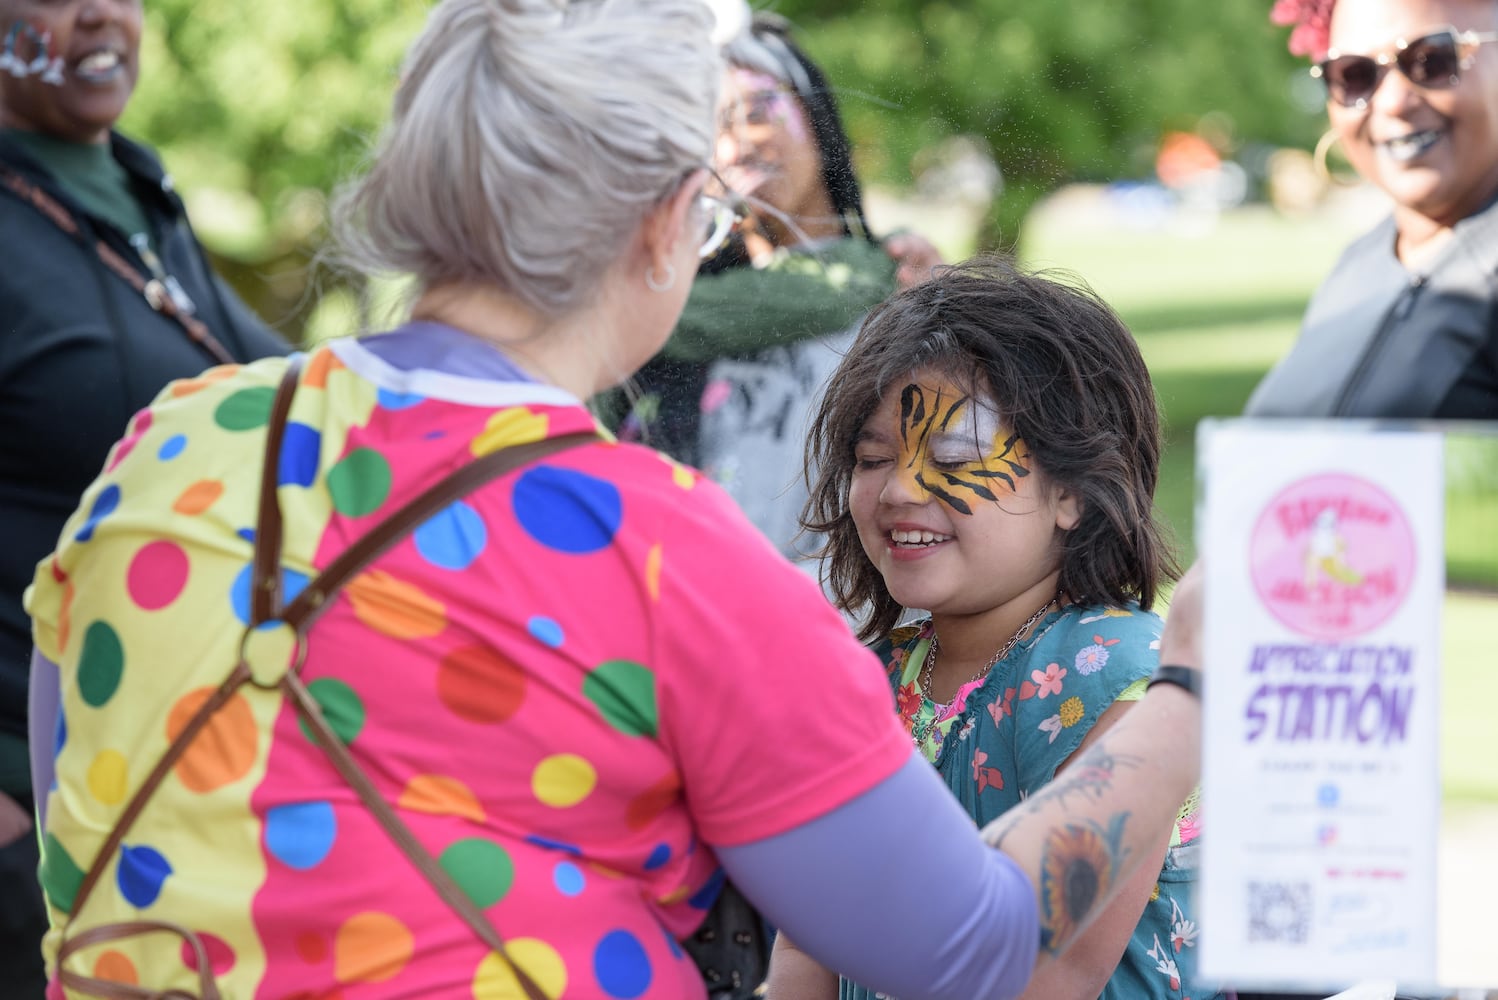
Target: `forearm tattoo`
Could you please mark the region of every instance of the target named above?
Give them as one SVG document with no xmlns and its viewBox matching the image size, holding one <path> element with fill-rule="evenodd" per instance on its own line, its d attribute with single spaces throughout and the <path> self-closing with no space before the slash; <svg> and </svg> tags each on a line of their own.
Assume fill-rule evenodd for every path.
<svg viewBox="0 0 1498 1000">
<path fill-rule="evenodd" d="M 1128 854 L 1122 847 L 1123 828 L 1129 813 L 1120 813 L 1113 816 L 1106 827 L 1092 821 L 1070 824 L 1050 834 L 1045 843 L 1042 857 L 1040 895 L 1041 949 L 1053 955 L 1058 954 L 1074 939 L 1112 887 L 1118 867 Z"/>
</svg>

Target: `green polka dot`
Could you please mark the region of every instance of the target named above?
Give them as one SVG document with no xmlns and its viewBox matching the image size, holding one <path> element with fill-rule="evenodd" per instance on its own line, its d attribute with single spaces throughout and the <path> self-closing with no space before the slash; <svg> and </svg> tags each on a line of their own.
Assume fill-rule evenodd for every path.
<svg viewBox="0 0 1498 1000">
<path fill-rule="evenodd" d="M 124 651 L 118 635 L 106 622 L 96 621 L 88 627 L 85 633 L 78 668 L 78 681 L 80 694 L 85 703 L 93 707 L 100 707 L 107 703 L 118 689 L 124 668 Z"/>
<path fill-rule="evenodd" d="M 486 840 L 472 838 L 455 842 L 442 852 L 439 864 L 479 908 L 488 908 L 503 899 L 513 885 L 515 873 L 514 864 L 508 853 L 498 845 Z"/>
<path fill-rule="evenodd" d="M 55 836 L 49 833 L 45 837 L 43 845 L 43 858 L 39 871 L 40 882 L 52 905 L 65 912 L 71 912 L 77 894 L 81 886 L 85 873 L 74 861 Z"/>
<path fill-rule="evenodd" d="M 312 681 L 307 686 L 309 691 L 320 706 L 327 723 L 337 737 L 346 745 L 351 744 L 361 732 L 366 719 L 366 712 L 362 701 L 349 685 L 337 679 L 323 678 Z M 316 742 L 312 732 L 304 720 L 298 720 L 306 739 Z"/>
<path fill-rule="evenodd" d="M 369 448 L 356 448 L 334 465 L 328 474 L 327 480 L 335 509 L 341 514 L 350 517 L 364 516 L 378 509 L 387 499 L 392 484 L 392 473 L 388 462 L 381 454 Z"/>
<path fill-rule="evenodd" d="M 599 665 L 584 681 L 583 694 L 597 706 L 607 722 L 625 735 L 656 735 L 658 723 L 657 704 L 654 675 L 648 668 L 629 660 L 611 660 Z"/>
<path fill-rule="evenodd" d="M 223 429 L 231 431 L 243 431 L 255 429 L 268 423 L 274 397 L 275 390 L 269 387 L 255 387 L 238 391 L 223 400 L 216 409 L 214 415 L 215 422 Z"/>
</svg>

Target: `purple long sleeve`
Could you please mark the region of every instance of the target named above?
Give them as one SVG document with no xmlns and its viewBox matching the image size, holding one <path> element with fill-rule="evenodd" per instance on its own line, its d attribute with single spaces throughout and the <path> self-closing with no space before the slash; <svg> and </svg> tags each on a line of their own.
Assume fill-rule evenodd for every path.
<svg viewBox="0 0 1498 1000">
<path fill-rule="evenodd" d="M 39 828 L 45 826 L 45 811 L 48 792 L 54 781 L 54 756 L 60 696 L 58 667 L 37 651 L 33 649 L 29 685 L 29 702 L 28 706 L 30 766 Z"/>
<path fill-rule="evenodd" d="M 721 861 L 733 880 L 775 926 L 783 929 L 802 950 L 849 979 L 904 1000 L 1014 997 L 1026 987 L 1037 956 L 1039 935 L 1034 889 L 1026 874 L 1007 856 L 982 844 L 970 819 L 925 762 L 914 753 L 906 765 L 870 791 L 815 821 L 778 836 L 736 847 L 717 848 Z"/>
</svg>

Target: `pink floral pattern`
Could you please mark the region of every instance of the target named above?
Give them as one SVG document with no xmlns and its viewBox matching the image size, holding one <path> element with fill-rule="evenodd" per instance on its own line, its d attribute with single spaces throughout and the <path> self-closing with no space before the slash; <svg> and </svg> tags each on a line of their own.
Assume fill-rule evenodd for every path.
<svg viewBox="0 0 1498 1000">
<path fill-rule="evenodd" d="M 1038 696 L 1043 699 L 1052 694 L 1059 695 L 1062 689 L 1062 682 L 1066 676 L 1068 671 L 1057 663 L 1052 662 L 1048 665 L 1044 672 L 1037 670 L 1032 671 L 1031 677 L 1037 686 Z"/>
</svg>

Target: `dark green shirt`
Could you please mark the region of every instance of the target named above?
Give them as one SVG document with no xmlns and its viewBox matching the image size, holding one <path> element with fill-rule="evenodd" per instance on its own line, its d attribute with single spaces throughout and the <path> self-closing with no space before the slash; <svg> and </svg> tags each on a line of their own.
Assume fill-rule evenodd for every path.
<svg viewBox="0 0 1498 1000">
<path fill-rule="evenodd" d="M 129 174 L 115 158 L 109 143 L 74 143 L 40 133 L 14 129 L 3 129 L 4 136 L 46 167 L 66 191 L 91 213 L 111 223 L 129 238 L 142 233 L 152 245 L 156 242 L 148 218 L 134 191 Z"/>
</svg>

